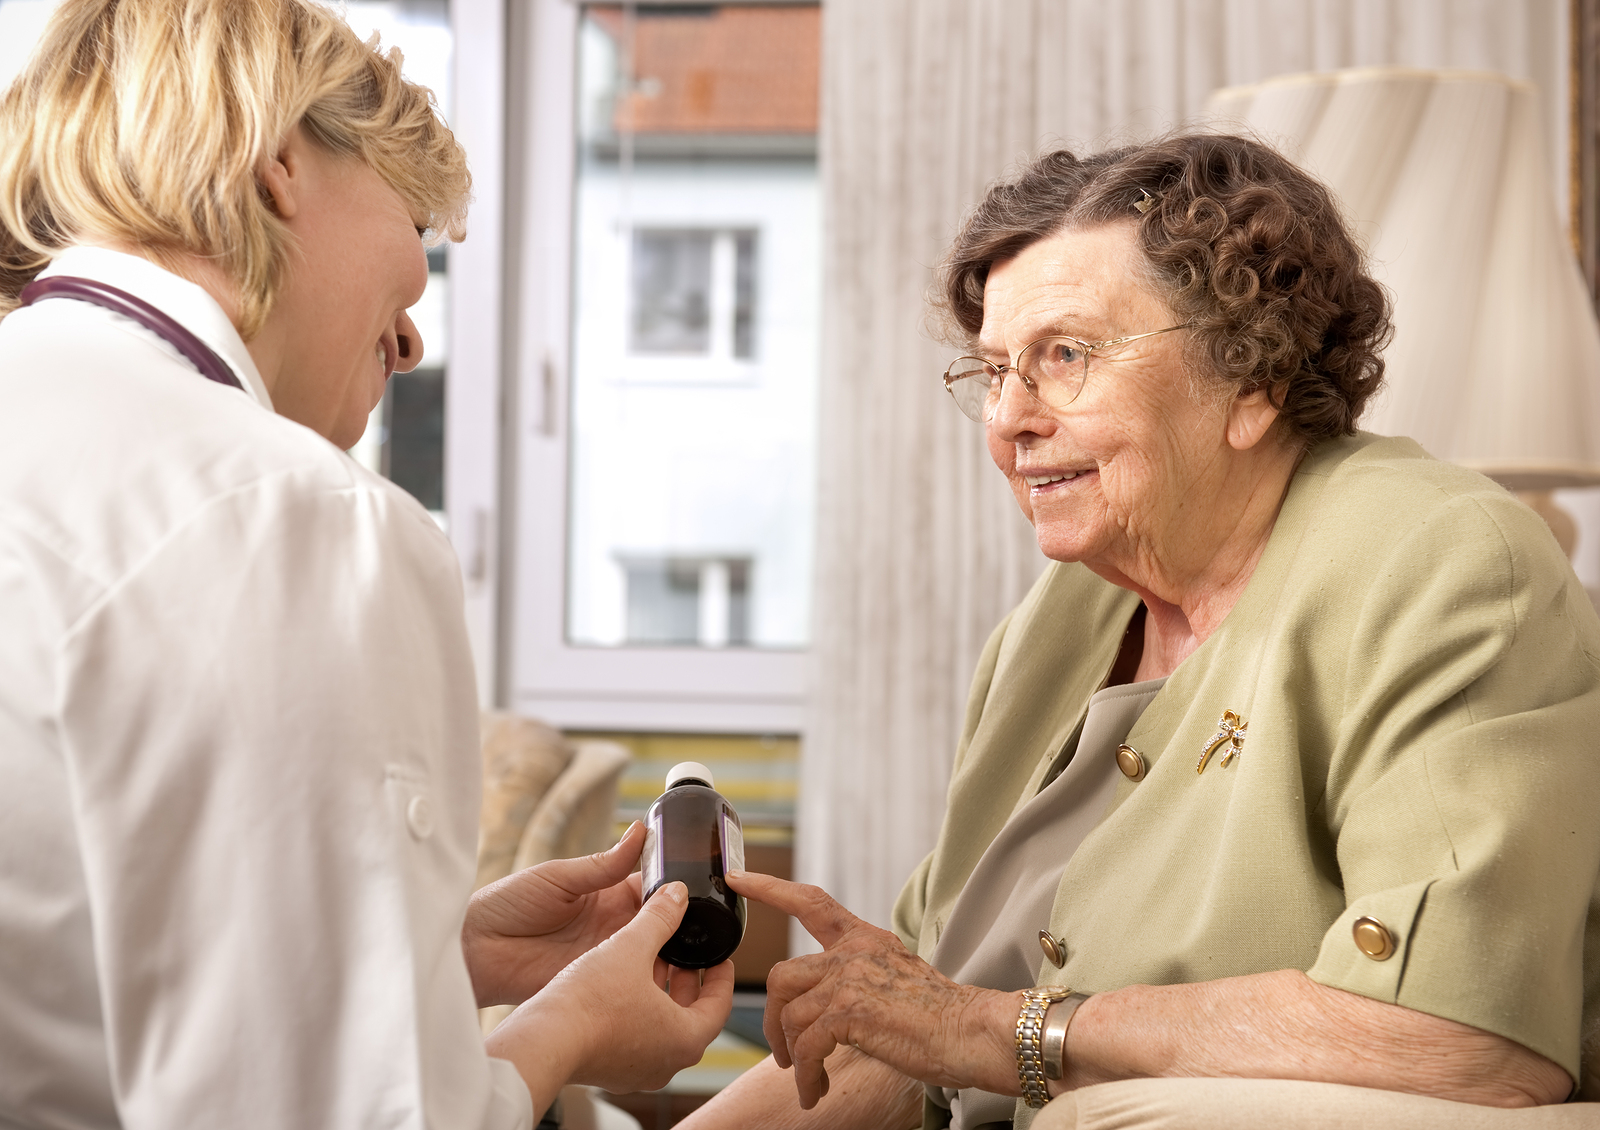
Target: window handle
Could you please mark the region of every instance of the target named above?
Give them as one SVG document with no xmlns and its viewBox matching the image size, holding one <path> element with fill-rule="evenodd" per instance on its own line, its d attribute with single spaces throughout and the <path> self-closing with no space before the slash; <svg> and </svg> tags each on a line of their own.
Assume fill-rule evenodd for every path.
<svg viewBox="0 0 1600 1130">
<path fill-rule="evenodd" d="M 550 355 L 546 354 L 541 363 L 540 408 L 540 418 L 538 434 L 547 438 L 554 438 L 557 434 L 557 422 L 556 418 L 558 398 L 556 383 L 556 367 Z"/>
</svg>

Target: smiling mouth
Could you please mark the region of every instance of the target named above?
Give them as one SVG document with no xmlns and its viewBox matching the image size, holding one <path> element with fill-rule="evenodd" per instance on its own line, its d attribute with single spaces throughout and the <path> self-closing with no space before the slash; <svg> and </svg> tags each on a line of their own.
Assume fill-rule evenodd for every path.
<svg viewBox="0 0 1600 1130">
<path fill-rule="evenodd" d="M 376 358 L 383 370 L 385 382 L 395 372 L 396 359 L 394 351 L 386 339 L 381 339 L 376 343 L 375 350 Z"/>
<path fill-rule="evenodd" d="M 1041 475 L 1032 475 L 1024 476 L 1024 480 L 1029 487 L 1034 490 L 1058 482 L 1068 481 L 1089 473 L 1087 470 Z"/>
</svg>

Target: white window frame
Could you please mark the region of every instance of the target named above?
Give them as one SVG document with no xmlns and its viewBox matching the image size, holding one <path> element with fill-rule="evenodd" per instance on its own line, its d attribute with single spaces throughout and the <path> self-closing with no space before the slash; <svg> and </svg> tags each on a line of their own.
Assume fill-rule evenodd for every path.
<svg viewBox="0 0 1600 1130">
<path fill-rule="evenodd" d="M 451 0 L 457 47 L 457 127 L 472 161 L 475 198 L 467 242 L 451 250 L 453 362 L 447 395 L 446 490 L 450 532 L 462 556 L 471 631 L 485 700 L 569 729 L 722 733 L 799 733 L 805 717 L 806 652 L 794 650 L 571 646 L 566 640 L 568 429 L 577 36 L 581 5 L 573 0 Z"/>
<path fill-rule="evenodd" d="M 498 691 L 503 571 L 501 557 L 503 447 L 502 443 L 504 216 L 507 26 L 507 0 L 451 0 L 453 113 L 452 130 L 468 154 L 474 193 L 466 240 L 446 249 L 452 285 L 447 315 L 453 349 L 445 389 L 444 488 L 446 528 L 462 564 L 466 620 L 476 668 L 480 700 L 485 706 L 504 702 Z"/>
</svg>

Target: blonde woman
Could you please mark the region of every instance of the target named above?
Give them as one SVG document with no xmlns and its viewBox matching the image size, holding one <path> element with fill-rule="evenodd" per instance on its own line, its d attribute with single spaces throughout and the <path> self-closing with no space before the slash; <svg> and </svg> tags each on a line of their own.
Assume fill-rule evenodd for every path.
<svg viewBox="0 0 1600 1130">
<path fill-rule="evenodd" d="M 420 90 L 327 10 L 306 0 L 66 0 L 25 72 L 0 105 L 0 804 L 0 1126 L 529 1127 L 567 1080 L 625 1089 L 654 1086 L 699 1056 L 729 1011 L 731 968 L 667 982 L 654 954 L 682 916 L 681 887 L 638 907 L 636 828 L 610 853 L 518 875 L 468 901 L 476 831 L 476 705 L 454 557 L 424 510 L 345 456 L 391 373 L 417 365 L 424 345 L 406 312 L 426 284 L 425 239 L 461 236 L 469 185 L 463 154 Z M 524 1001 L 483 1048 L 473 1006 Z"/>
</svg>

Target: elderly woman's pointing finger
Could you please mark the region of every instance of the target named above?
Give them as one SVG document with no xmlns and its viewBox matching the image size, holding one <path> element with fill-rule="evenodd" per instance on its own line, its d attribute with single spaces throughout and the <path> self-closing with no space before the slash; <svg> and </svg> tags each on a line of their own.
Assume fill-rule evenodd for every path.
<svg viewBox="0 0 1600 1130">
<path fill-rule="evenodd" d="M 1017 1092 L 1012 1039 L 1021 996 L 956 984 L 907 951 L 896 936 L 856 918 L 819 888 L 751 872 L 729 872 L 728 883 L 745 896 L 792 915 L 825 947 L 822 953 L 794 958 L 775 967 L 769 976 L 763 1028 L 778 1065 L 792 1069 L 801 1106 L 810 1110 L 830 1089 L 823 1061 L 839 1046 L 850 1046 L 921 1081 L 952 1087 L 984 1086 Z"/>
</svg>

